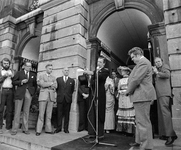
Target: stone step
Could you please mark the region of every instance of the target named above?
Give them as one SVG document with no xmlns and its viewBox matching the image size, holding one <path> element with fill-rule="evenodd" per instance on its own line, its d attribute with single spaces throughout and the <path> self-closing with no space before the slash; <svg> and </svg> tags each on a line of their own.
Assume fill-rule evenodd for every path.
<svg viewBox="0 0 181 150">
<path fill-rule="evenodd" d="M 86 131 L 80 132 L 74 132 L 70 130 L 70 133 L 68 134 L 62 132 L 55 134 L 46 134 L 43 130 L 40 136 L 36 136 L 35 133 L 35 129 L 29 129 L 30 133 L 31 134 L 27 135 L 23 133 L 22 134 L 22 130 L 18 130 L 18 133 L 15 135 L 11 135 L 9 131 L 3 128 L 3 134 L 0 134 L 0 143 L 11 147 L 18 148 L 13 150 L 51 150 L 52 147 L 74 140 L 81 137 L 85 136 L 87 133 Z M 0 150 L 2 150 L 1 148 L 0 146 Z M 12 149 L 8 149 L 6 150 L 10 150 Z"/>
<path fill-rule="evenodd" d="M 51 147 L 49 147 L 39 144 L 31 142 L 32 141 L 23 140 L 20 138 L 16 136 L 12 136 L 2 135 L 0 137 L 0 142 L 7 146 L 7 145 L 14 148 L 16 150 L 51 150 Z"/>
<path fill-rule="evenodd" d="M 6 143 L 1 143 L 0 146 L 0 150 L 23 150 L 25 149 L 18 148 L 10 145 L 4 144 Z"/>
</svg>

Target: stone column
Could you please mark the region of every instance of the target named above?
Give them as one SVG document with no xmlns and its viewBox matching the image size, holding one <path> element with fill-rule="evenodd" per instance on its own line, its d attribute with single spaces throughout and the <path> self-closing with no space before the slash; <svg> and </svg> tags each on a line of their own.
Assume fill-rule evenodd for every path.
<svg viewBox="0 0 181 150">
<path fill-rule="evenodd" d="M 168 47 L 168 51 L 169 61 L 171 69 L 171 81 L 173 89 L 173 96 L 174 94 L 173 101 L 172 110 L 173 118 L 172 116 L 174 128 L 177 134 L 181 134 L 181 60 L 180 62 L 181 58 L 181 25 L 181 1 L 179 0 L 163 0 L 164 8 L 164 14 L 166 30 L 167 41 Z"/>
<path fill-rule="evenodd" d="M 89 39 L 89 41 L 87 41 L 87 68 L 92 71 L 94 71 L 96 66 L 97 66 L 97 62 L 98 54 L 100 47 L 100 40 L 97 38 L 92 38 L 94 39 Z"/>
<path fill-rule="evenodd" d="M 0 20 L 0 61 L 5 57 L 9 58 L 12 62 L 13 60 L 14 55 L 15 51 L 15 48 L 17 40 L 17 36 L 15 28 L 15 19 L 13 17 L 9 16 L 6 17 L 1 19 Z"/>
<path fill-rule="evenodd" d="M 77 79 L 76 77 L 77 69 L 86 67 L 87 47 L 86 43 L 87 33 L 88 7 L 87 3 L 83 0 L 56 0 L 45 3 L 39 7 L 44 11 L 44 15 L 42 31 L 40 50 L 39 61 L 38 72 L 40 73 L 45 70 L 45 65 L 48 63 L 52 63 L 54 68 L 53 74 L 57 77 L 63 76 L 62 69 L 65 67 L 69 67 L 70 71 L 70 76 L 76 80 L 76 86 L 73 98 L 70 115 L 69 128 L 70 131 L 77 131 L 78 125 L 78 119 L 77 96 Z"/>
<path fill-rule="evenodd" d="M 150 35 L 150 39 L 152 44 L 152 48 L 153 60 L 156 57 L 161 57 L 163 59 L 164 63 L 169 64 L 168 57 L 168 51 L 167 44 L 166 33 L 165 26 L 164 22 L 159 22 L 159 23 L 152 25 L 148 26 Z"/>
</svg>

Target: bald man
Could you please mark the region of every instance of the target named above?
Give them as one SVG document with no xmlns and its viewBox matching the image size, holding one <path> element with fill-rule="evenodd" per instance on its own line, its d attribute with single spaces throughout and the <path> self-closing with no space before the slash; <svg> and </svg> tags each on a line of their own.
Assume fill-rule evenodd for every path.
<svg viewBox="0 0 181 150">
<path fill-rule="evenodd" d="M 57 78 L 57 111 L 57 121 L 58 126 L 56 130 L 53 132 L 56 133 L 61 132 L 62 126 L 62 119 L 64 116 L 64 127 L 63 125 L 64 131 L 65 133 L 69 133 L 68 127 L 69 125 L 69 117 L 70 109 L 72 101 L 72 95 L 74 91 L 75 82 L 74 79 L 70 78 L 69 75 L 69 70 L 68 68 L 64 68 L 62 72 L 63 72 L 63 76 Z"/>
</svg>

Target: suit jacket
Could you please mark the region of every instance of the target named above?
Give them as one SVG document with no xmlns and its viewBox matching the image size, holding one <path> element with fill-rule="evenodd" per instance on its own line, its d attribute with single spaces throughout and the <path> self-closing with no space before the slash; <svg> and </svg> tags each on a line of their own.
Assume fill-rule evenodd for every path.
<svg viewBox="0 0 181 150">
<path fill-rule="evenodd" d="M 27 78 L 25 74 L 25 71 L 23 70 L 19 71 L 15 74 L 15 75 L 12 82 L 14 86 L 16 86 L 17 87 L 15 93 L 15 100 L 20 100 L 24 99 L 25 94 L 26 90 L 27 89 L 28 89 L 32 97 L 35 94 L 37 86 L 36 75 L 36 74 L 30 71 L 29 74 L 28 82 L 24 84 L 21 83 L 23 79 L 26 79 Z"/>
<path fill-rule="evenodd" d="M 82 94 L 85 93 L 85 94 L 89 94 L 88 79 L 88 77 L 84 74 L 79 76 L 78 77 L 79 84 L 78 87 L 78 101 L 77 99 L 78 103 L 80 101 L 84 101 Z"/>
<path fill-rule="evenodd" d="M 128 82 L 128 88 L 126 92 L 126 93 L 130 95 L 130 101 L 133 102 L 141 102 L 155 100 L 156 98 L 156 93 L 154 87 L 152 83 L 152 67 L 150 61 L 144 57 L 142 58 L 141 58 L 139 62 L 133 69 L 129 77 Z"/>
<path fill-rule="evenodd" d="M 64 97 L 67 103 L 71 103 L 72 101 L 72 95 L 74 91 L 75 83 L 74 79 L 73 79 L 69 77 L 68 78 L 65 84 L 65 81 L 64 83 L 63 77 L 64 76 L 57 78 L 57 90 L 56 88 L 57 96 L 57 103 L 62 103 L 64 99 Z"/>
<path fill-rule="evenodd" d="M 57 86 L 56 78 L 52 75 L 49 76 L 49 78 L 47 74 L 42 74 L 44 75 L 40 75 L 39 80 L 38 78 L 37 83 L 40 87 L 40 90 L 39 97 L 38 101 L 46 101 L 49 97 L 50 99 L 50 101 L 56 102 L 56 97 L 55 99 L 56 94 L 56 90 Z M 52 84 L 53 81 L 53 86 Z"/>
<path fill-rule="evenodd" d="M 163 64 L 162 67 L 161 66 L 158 70 L 159 73 L 156 75 L 155 76 L 155 87 L 157 95 L 157 98 L 164 96 L 170 96 L 171 98 L 171 89 L 170 74 L 170 69 L 168 65 L 167 64 Z"/>
<path fill-rule="evenodd" d="M 98 71 L 98 108 L 99 120 L 102 122 L 106 121 L 105 120 L 105 114 L 106 100 L 106 96 L 105 85 L 106 79 L 109 75 L 109 70 L 106 68 L 102 68 L 102 69 Z"/>
</svg>

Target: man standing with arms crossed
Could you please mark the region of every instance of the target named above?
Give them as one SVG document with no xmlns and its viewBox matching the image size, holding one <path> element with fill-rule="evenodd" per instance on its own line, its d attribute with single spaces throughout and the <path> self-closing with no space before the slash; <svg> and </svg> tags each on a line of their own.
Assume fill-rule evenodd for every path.
<svg viewBox="0 0 181 150">
<path fill-rule="evenodd" d="M 4 108 L 6 104 L 6 129 L 8 130 L 12 128 L 13 110 L 14 105 L 13 98 L 13 87 L 12 82 L 13 72 L 10 68 L 10 64 L 11 64 L 10 60 L 8 58 L 4 58 L 1 62 L 1 65 L 2 67 L 0 71 L 0 104 L 0 134 L 4 133 L 3 132 L 2 130 L 3 124 Z"/>
<path fill-rule="evenodd" d="M 39 100 L 39 115 L 36 130 L 36 136 L 39 136 L 41 133 L 43 127 L 44 121 L 44 116 L 46 110 L 45 132 L 45 133 L 52 134 L 53 134 L 51 123 L 52 114 L 53 106 L 54 102 L 56 102 L 55 95 L 56 90 L 57 86 L 56 78 L 52 75 L 51 75 L 53 68 L 52 64 L 47 64 L 45 68 L 46 68 L 46 73 L 42 75 L 38 78 L 37 83 L 40 87 L 40 92 L 38 102 Z"/>
<path fill-rule="evenodd" d="M 136 128 L 135 143 L 134 143 L 129 144 L 135 148 L 133 149 L 137 149 L 134 147 L 138 147 L 142 150 L 152 150 L 153 148 L 152 126 L 151 124 L 150 117 L 150 106 L 152 101 L 156 99 L 156 93 L 152 83 L 152 67 L 150 61 L 143 56 L 143 51 L 140 47 L 135 47 L 130 50 L 129 51 L 128 53 L 133 61 L 136 65 L 133 69 L 129 77 L 127 90 L 125 94 L 130 96 L 130 101 L 133 102 L 133 105 L 135 109 L 136 123 Z"/>
</svg>

